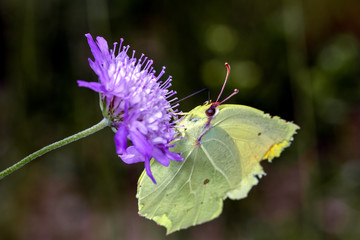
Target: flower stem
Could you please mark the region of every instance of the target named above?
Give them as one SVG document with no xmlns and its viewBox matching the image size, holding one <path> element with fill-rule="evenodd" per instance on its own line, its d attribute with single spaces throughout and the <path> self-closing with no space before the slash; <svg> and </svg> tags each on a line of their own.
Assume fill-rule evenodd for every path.
<svg viewBox="0 0 360 240">
<path fill-rule="evenodd" d="M 104 118 L 102 121 L 95 125 L 87 129 L 66 138 L 62 140 L 56 142 L 44 147 L 37 151 L 29 155 L 21 160 L 15 164 L 0 172 L 0 180 L 4 178 L 6 176 L 10 174 L 24 166 L 24 165 L 46 153 L 73 142 L 90 135 L 101 130 L 106 127 L 110 124 L 108 119 Z"/>
</svg>

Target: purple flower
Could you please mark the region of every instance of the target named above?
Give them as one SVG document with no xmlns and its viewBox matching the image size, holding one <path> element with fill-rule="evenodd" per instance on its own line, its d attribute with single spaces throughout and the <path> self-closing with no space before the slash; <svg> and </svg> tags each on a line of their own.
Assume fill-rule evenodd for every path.
<svg viewBox="0 0 360 240">
<path fill-rule="evenodd" d="M 160 73 L 156 77 L 152 65 L 153 61 L 148 59 L 142 54 L 139 59 L 134 58 L 135 50 L 130 58 L 127 54 L 130 46 L 122 46 L 123 39 L 120 40 L 120 44 L 118 52 L 116 54 L 116 42 L 113 49 L 109 49 L 107 42 L 103 37 L 97 37 L 95 42 L 90 34 L 86 34 L 88 42 L 95 60 L 88 59 L 90 66 L 99 77 L 99 82 L 92 82 L 78 81 L 79 87 L 86 87 L 100 93 L 101 103 L 101 107 L 104 117 L 110 120 L 112 128 L 116 132 L 114 138 L 117 154 L 125 163 L 130 164 L 140 162 L 144 162 L 147 175 L 156 183 L 150 169 L 150 160 L 153 158 L 164 166 L 168 166 L 171 160 L 182 161 L 180 154 L 174 153 L 169 150 L 176 134 L 171 121 L 173 116 L 171 109 L 178 105 L 171 106 L 170 102 L 176 98 L 169 101 L 167 99 L 173 96 L 177 92 L 168 89 L 171 85 L 171 76 L 163 83 L 158 81 L 165 72 L 165 66 Z M 128 146 L 128 140 L 132 141 L 132 146 Z"/>
</svg>

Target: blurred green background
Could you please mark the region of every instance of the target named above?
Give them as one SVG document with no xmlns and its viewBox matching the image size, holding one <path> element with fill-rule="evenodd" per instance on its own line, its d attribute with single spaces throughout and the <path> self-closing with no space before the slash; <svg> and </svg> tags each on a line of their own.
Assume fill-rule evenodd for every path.
<svg viewBox="0 0 360 240">
<path fill-rule="evenodd" d="M 87 32 L 105 37 L 110 44 L 123 37 L 139 57 L 142 52 L 154 60 L 158 72 L 164 64 L 167 68 L 166 75 L 173 75 L 173 86 L 180 99 L 204 87 L 211 89 L 211 99 L 216 99 L 226 74 L 224 62 L 229 62 L 232 70 L 223 98 L 237 88 L 241 91 L 227 102 L 248 105 L 296 123 L 301 127 L 291 147 L 272 163 L 263 163 L 267 174 L 251 192 L 248 198 L 240 201 L 225 201 L 223 214 L 214 221 L 184 230 L 165 237 L 165 229 L 137 215 L 136 182 L 143 168 L 142 164 L 127 166 L 116 156 L 112 131 L 108 129 L 39 158 L 22 169 L 0 181 L 0 239 L 85 239 L 274 239 L 360 239 L 360 38 L 360 1 L 356 0 L 274 0 L 186 1 L 45 0 L 0 0 L 0 169 L 4 169 L 39 148 L 91 126 L 101 120 L 97 94 L 87 89 L 77 87 L 76 80 L 96 81 L 96 77 L 88 65 L 87 58 L 92 56 L 84 36 Z M 208 94 L 204 92 L 182 102 L 179 109 L 188 111 L 208 99 Z"/>
</svg>

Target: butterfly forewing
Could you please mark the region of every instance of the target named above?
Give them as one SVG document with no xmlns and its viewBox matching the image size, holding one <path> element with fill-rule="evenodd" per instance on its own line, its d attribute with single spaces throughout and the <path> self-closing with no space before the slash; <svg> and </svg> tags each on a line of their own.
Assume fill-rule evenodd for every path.
<svg viewBox="0 0 360 240">
<path fill-rule="evenodd" d="M 273 156 L 268 154 L 273 148 L 277 151 L 276 157 L 290 144 L 293 135 L 299 127 L 291 122 L 287 122 L 277 117 L 273 117 L 258 110 L 250 107 L 238 105 L 220 105 L 219 109 L 221 113 L 212 120 L 213 128 L 220 128 L 226 131 L 233 140 L 237 148 L 239 156 L 238 160 L 241 164 L 242 178 L 237 189 L 229 192 L 228 196 L 233 199 L 238 199 L 245 198 L 253 185 L 257 184 L 258 180 L 256 176 L 261 177 L 264 173 L 262 168 L 259 163 L 261 160 L 266 159 L 272 160 Z M 278 148 L 274 148 L 274 146 L 279 146 Z"/>
</svg>

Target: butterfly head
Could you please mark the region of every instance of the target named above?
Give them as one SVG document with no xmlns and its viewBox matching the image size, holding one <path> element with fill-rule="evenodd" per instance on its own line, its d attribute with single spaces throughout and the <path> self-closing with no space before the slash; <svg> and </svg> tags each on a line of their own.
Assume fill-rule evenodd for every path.
<svg viewBox="0 0 360 240">
<path fill-rule="evenodd" d="M 210 117 L 214 117 L 218 112 L 219 111 L 217 107 L 219 107 L 217 106 L 221 104 L 218 102 L 214 102 L 216 103 L 210 103 L 210 105 L 205 112 L 206 116 Z"/>
<path fill-rule="evenodd" d="M 227 73 L 224 84 L 218 97 L 214 103 L 210 100 L 203 103 L 202 105 L 195 108 L 188 113 L 184 114 L 185 116 L 181 123 L 185 126 L 179 130 L 183 136 L 188 136 L 188 138 L 194 139 L 195 145 L 201 145 L 201 139 L 211 128 L 211 122 L 216 115 L 220 112 L 219 106 L 227 100 L 234 95 L 238 93 L 238 89 L 235 89 L 233 93 L 223 100 L 219 101 L 230 72 L 230 67 L 228 63 L 224 63 L 227 68 Z"/>
</svg>

